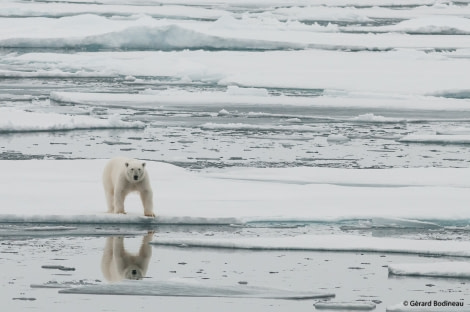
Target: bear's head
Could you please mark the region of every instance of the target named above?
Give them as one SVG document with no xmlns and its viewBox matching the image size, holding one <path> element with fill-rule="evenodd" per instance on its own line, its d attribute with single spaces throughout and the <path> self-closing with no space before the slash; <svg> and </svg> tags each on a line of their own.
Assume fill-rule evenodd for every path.
<svg viewBox="0 0 470 312">
<path fill-rule="evenodd" d="M 126 169 L 126 177 L 128 181 L 132 183 L 136 183 L 142 181 L 144 178 L 146 173 L 145 168 L 145 162 L 141 162 L 137 160 L 130 160 L 125 163 Z"/>
</svg>

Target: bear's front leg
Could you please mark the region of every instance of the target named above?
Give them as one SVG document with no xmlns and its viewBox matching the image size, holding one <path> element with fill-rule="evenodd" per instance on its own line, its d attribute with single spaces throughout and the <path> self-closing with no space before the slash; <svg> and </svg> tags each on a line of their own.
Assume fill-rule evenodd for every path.
<svg viewBox="0 0 470 312">
<path fill-rule="evenodd" d="M 110 190 L 106 190 L 105 193 L 107 204 L 108 209 L 107 212 L 109 213 L 113 213 L 115 209 L 114 208 L 114 195 L 112 191 Z"/>
<path fill-rule="evenodd" d="M 155 215 L 153 211 L 153 192 L 150 190 L 144 190 L 140 192 L 140 195 L 144 209 L 144 215 L 150 217 L 155 217 Z"/>
<path fill-rule="evenodd" d="M 125 210 L 124 209 L 124 202 L 126 194 L 125 193 L 123 190 L 120 190 L 116 189 L 114 195 L 114 213 L 121 214 L 126 214 Z"/>
</svg>

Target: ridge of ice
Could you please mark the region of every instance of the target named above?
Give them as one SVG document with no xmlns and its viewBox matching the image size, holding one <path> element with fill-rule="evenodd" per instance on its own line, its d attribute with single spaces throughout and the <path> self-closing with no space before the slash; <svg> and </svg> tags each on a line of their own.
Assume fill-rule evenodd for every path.
<svg viewBox="0 0 470 312">
<path fill-rule="evenodd" d="M 262 39 L 238 38 L 211 34 L 174 24 L 153 26 L 145 23 L 137 23 L 137 25 L 114 30 L 111 26 L 109 32 L 101 31 L 97 35 L 95 30 L 87 33 L 72 35 L 68 34 L 57 34 L 49 38 L 47 28 L 43 33 L 33 34 L 19 34 L 15 37 L 0 34 L 0 47 L 11 48 L 43 48 L 92 50 L 111 49 L 142 50 L 160 50 L 165 51 L 189 49 L 222 49 L 245 50 L 263 50 L 302 49 L 307 46 L 301 43 Z M 73 23 L 81 23 L 100 24 L 100 17 L 92 16 L 83 16 L 84 22 L 79 20 Z M 64 19 L 78 19 L 73 17 Z M 90 17 L 93 21 L 87 21 Z"/>
</svg>

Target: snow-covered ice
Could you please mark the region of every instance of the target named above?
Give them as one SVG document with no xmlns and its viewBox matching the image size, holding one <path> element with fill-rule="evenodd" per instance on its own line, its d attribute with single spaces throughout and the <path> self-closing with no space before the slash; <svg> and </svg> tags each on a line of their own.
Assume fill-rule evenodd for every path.
<svg viewBox="0 0 470 312">
<path fill-rule="evenodd" d="M 452 53 L 438 54 L 410 49 L 398 49 L 382 53 L 372 52 L 355 53 L 333 50 L 315 50 L 283 51 L 269 51 L 262 53 L 235 51 L 208 52 L 199 50 L 193 51 L 170 51 L 98 52 L 63 54 L 48 52 L 44 53 L 10 54 L 2 56 L 3 67 L 0 73 L 1 77 L 42 77 L 46 76 L 79 77 L 85 75 L 93 77 L 119 77 L 120 75 L 173 77 L 187 81 L 213 83 L 221 85 L 236 85 L 248 87 L 257 87 L 323 89 L 335 91 L 381 93 L 388 94 L 392 99 L 397 95 L 424 95 L 469 89 L 464 82 L 469 76 L 464 69 L 468 67 L 465 58 L 454 58 Z M 20 70 L 25 66 L 35 69 L 31 71 Z M 368 70 L 363 70 L 366 63 Z"/>
<path fill-rule="evenodd" d="M 4 167 L 0 190 L 0 220 L 6 222 L 108 223 L 197 223 L 214 224 L 241 223 L 257 221 L 323 221 L 378 218 L 396 218 L 445 221 L 450 220 L 470 220 L 470 212 L 466 204 L 470 199 L 467 169 L 418 169 L 359 170 L 315 168 L 251 169 L 203 174 L 193 173 L 169 164 L 148 162 L 156 199 L 156 219 L 144 218 L 137 196 L 129 200 L 128 215 L 108 215 L 105 211 L 104 197 L 100 178 L 106 160 L 78 160 L 70 161 L 34 160 L 30 161 L 3 161 Z M 20 196 L 26 192 L 29 196 Z"/>
<path fill-rule="evenodd" d="M 145 126 L 142 122 L 136 121 L 130 122 L 122 121 L 120 117 L 116 115 L 105 119 L 89 116 L 77 116 L 52 113 L 31 112 L 7 108 L 0 108 L 0 133 L 19 132 L 55 131 L 94 129 L 108 129 L 131 128 L 142 128 Z"/>
</svg>

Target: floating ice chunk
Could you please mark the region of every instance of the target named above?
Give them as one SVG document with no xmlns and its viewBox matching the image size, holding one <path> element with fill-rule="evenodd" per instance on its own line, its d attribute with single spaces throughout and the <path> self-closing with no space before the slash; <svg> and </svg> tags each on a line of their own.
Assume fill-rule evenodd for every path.
<svg viewBox="0 0 470 312">
<path fill-rule="evenodd" d="M 457 135 L 436 135 L 416 134 L 412 134 L 403 137 L 397 141 L 401 142 L 410 143 L 416 143 L 439 144 L 470 144 L 470 134 L 468 135 L 463 134 Z"/>
<path fill-rule="evenodd" d="M 438 97 L 450 98 L 457 99 L 469 99 L 470 97 L 470 90 L 466 89 L 449 89 L 451 90 L 447 90 L 433 93 L 434 94 L 429 94 Z"/>
<path fill-rule="evenodd" d="M 301 119 L 297 118 L 288 118 L 290 119 L 286 119 L 285 121 L 291 123 L 300 123 L 302 122 Z"/>
<path fill-rule="evenodd" d="M 372 221 L 373 226 L 385 228 L 385 227 L 392 228 L 403 228 L 424 229 L 437 229 L 441 227 L 433 222 L 424 221 L 408 219 L 394 218 L 374 218 L 370 221 Z"/>
<path fill-rule="evenodd" d="M 219 111 L 217 115 L 220 116 L 227 116 L 231 114 L 227 111 L 228 110 L 223 109 Z"/>
<path fill-rule="evenodd" d="M 319 128 L 303 125 L 293 125 L 289 126 L 277 125 L 259 125 L 255 124 L 233 123 L 222 124 L 220 123 L 207 123 L 200 125 L 201 129 L 220 130 L 256 131 L 273 131 L 308 132 L 320 132 Z"/>
<path fill-rule="evenodd" d="M 385 123 L 389 122 L 392 123 L 399 122 L 403 122 L 404 120 L 405 119 L 385 117 L 379 115 L 375 115 L 372 113 L 369 113 L 361 115 L 354 117 L 350 119 L 354 121 L 365 122 L 370 122 Z"/>
<path fill-rule="evenodd" d="M 390 274 L 396 275 L 413 276 L 422 276 L 454 278 L 470 278 L 470 263 L 466 262 L 437 262 L 435 263 L 422 263 L 400 264 L 390 264 L 388 268 Z"/>
<path fill-rule="evenodd" d="M 64 282 L 50 281 L 47 282 L 42 284 L 31 284 L 30 287 L 33 288 L 58 288 L 58 289 L 74 287 L 81 286 L 91 285 L 95 285 L 97 281 L 80 280 L 78 281 L 68 281 Z"/>
<path fill-rule="evenodd" d="M 396 25 L 392 26 L 384 26 L 383 28 L 387 31 L 396 31 L 412 33 L 420 33 L 424 34 L 431 33 L 462 34 L 466 34 L 470 33 L 470 21 L 468 18 L 452 16 L 427 16 L 401 22 Z"/>
<path fill-rule="evenodd" d="M 63 231 L 76 230 L 77 228 L 78 227 L 64 226 L 37 226 L 35 227 L 28 227 L 23 229 L 26 231 Z"/>
<path fill-rule="evenodd" d="M 273 11 L 274 15 L 284 16 L 288 18 L 294 18 L 304 21 L 337 21 L 358 22 L 362 22 L 364 23 L 373 21 L 363 13 L 363 11 L 352 6 L 337 8 L 327 6 L 332 2 L 326 2 L 320 6 L 296 6 L 282 7 L 278 8 Z"/>
<path fill-rule="evenodd" d="M 344 143 L 349 141 L 351 140 L 347 137 L 341 134 L 332 134 L 327 137 L 327 141 L 331 143 Z"/>
<path fill-rule="evenodd" d="M 129 75 L 125 77 L 125 81 L 134 81 L 137 79 L 133 76 Z"/>
<path fill-rule="evenodd" d="M 119 116 L 114 116 L 108 119 L 102 119 L 89 116 L 75 115 L 66 115 L 55 113 L 48 113 L 30 112 L 7 108 L 0 108 L 0 132 L 23 132 L 46 131 L 61 131 L 66 130 L 89 129 L 124 128 L 143 128 L 144 124 L 141 122 L 126 122 L 121 120 Z"/>
<path fill-rule="evenodd" d="M 15 297 L 11 299 L 14 300 L 29 301 L 33 301 L 37 300 L 36 298 L 32 297 Z"/>
<path fill-rule="evenodd" d="M 461 128 L 447 129 L 437 130 L 436 133 L 438 135 L 470 135 L 470 128 L 469 128 L 459 127 Z"/>
<path fill-rule="evenodd" d="M 267 89 L 261 88 L 243 88 L 236 86 L 228 86 L 227 89 L 227 94 L 237 96 L 263 96 L 261 97 L 269 96 Z"/>
<path fill-rule="evenodd" d="M 423 221 L 406 219 L 394 218 L 373 218 L 369 220 L 362 221 L 357 224 L 349 225 L 345 225 L 341 226 L 341 229 L 357 230 L 366 229 L 438 229 L 442 227 L 436 223 Z"/>
<path fill-rule="evenodd" d="M 367 311 L 372 310 L 376 308 L 376 304 L 371 302 L 338 302 L 322 301 L 314 304 L 315 308 L 319 310 L 325 309 L 330 310 L 341 310 L 348 311 L 352 310 Z"/>
<path fill-rule="evenodd" d="M 128 122 L 124 122 L 121 118 L 119 114 L 115 114 L 111 116 L 110 116 L 108 120 L 109 126 L 111 128 L 126 128 L 126 125 L 134 125 L 135 128 L 144 128 L 145 126 L 146 125 L 142 122 L 138 121 Z"/>
</svg>

